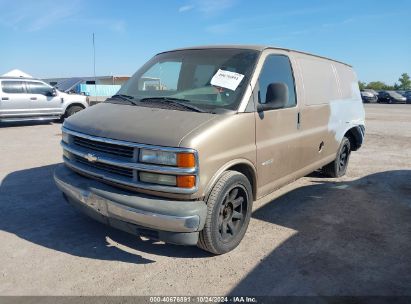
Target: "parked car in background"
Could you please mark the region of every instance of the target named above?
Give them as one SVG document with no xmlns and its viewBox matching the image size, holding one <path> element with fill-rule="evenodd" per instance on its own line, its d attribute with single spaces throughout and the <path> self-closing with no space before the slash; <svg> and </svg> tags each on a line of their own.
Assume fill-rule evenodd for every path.
<svg viewBox="0 0 411 304">
<path fill-rule="evenodd" d="M 383 103 L 390 103 L 388 104 L 395 103 L 404 103 L 406 102 L 406 98 L 403 96 L 394 91 L 382 91 L 379 93 L 378 102 Z"/>
<path fill-rule="evenodd" d="M 404 97 L 406 98 L 406 103 L 409 104 L 411 103 L 411 91 L 407 91 L 404 93 Z"/>
<path fill-rule="evenodd" d="M 13 121 L 36 120 L 45 120 L 64 119 L 88 107 L 88 101 L 86 96 L 81 95 L 64 93 L 54 88 L 40 80 L 32 78 L 10 77 L 0 77 L 0 122 Z"/>
<path fill-rule="evenodd" d="M 361 91 L 372 93 L 374 95 L 378 97 L 378 92 L 372 89 L 365 89 Z"/>
<path fill-rule="evenodd" d="M 289 49 L 249 46 L 213 46 L 181 49 L 158 54 L 140 68 L 117 94 L 105 102 L 89 108 L 66 120 L 62 129 L 62 143 L 64 164 L 58 165 L 53 175 L 57 185 L 68 202 L 87 215 L 104 223 L 137 235 L 176 244 L 195 245 L 216 254 L 222 254 L 235 248 L 243 238 L 250 220 L 253 202 L 286 184 L 321 168 L 324 175 L 341 178 L 346 172 L 351 151 L 359 150 L 364 138 L 364 111 L 356 76 L 351 66 L 334 60 Z"/>
<path fill-rule="evenodd" d="M 378 102 L 378 94 L 380 93 L 372 89 L 364 89 L 361 91 L 366 92 L 373 94 L 377 99 Z"/>
<path fill-rule="evenodd" d="M 378 100 L 378 96 L 370 92 L 366 91 L 361 91 L 361 97 L 363 102 L 366 103 L 376 103 Z"/>
</svg>

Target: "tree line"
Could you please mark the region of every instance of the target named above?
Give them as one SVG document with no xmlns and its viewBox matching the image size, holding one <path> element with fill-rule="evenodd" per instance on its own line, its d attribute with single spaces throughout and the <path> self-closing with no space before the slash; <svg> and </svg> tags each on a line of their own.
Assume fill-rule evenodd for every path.
<svg viewBox="0 0 411 304">
<path fill-rule="evenodd" d="M 367 83 L 365 82 L 359 81 L 359 84 L 360 90 L 368 89 L 379 90 L 411 90 L 411 81 L 410 77 L 407 73 L 403 73 L 399 79 L 398 80 L 399 83 L 395 83 L 394 85 L 387 85 L 386 83 L 379 81 L 375 81 Z"/>
</svg>

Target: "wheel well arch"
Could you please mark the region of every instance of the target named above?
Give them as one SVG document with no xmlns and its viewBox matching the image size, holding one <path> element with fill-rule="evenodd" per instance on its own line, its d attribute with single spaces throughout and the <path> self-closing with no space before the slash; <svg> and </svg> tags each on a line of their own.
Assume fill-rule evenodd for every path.
<svg viewBox="0 0 411 304">
<path fill-rule="evenodd" d="M 254 164 L 250 161 L 246 159 L 237 159 L 231 161 L 220 167 L 220 168 L 213 176 L 208 182 L 204 194 L 206 199 L 216 183 L 220 178 L 226 171 L 236 171 L 245 175 L 250 182 L 252 189 L 253 200 L 256 200 L 257 194 L 257 173 Z"/>
<path fill-rule="evenodd" d="M 250 183 L 252 188 L 252 191 L 253 199 L 256 200 L 257 192 L 257 180 L 256 173 L 253 167 L 246 163 L 239 163 L 230 167 L 226 170 L 236 171 L 246 176 Z"/>
<path fill-rule="evenodd" d="M 84 109 L 87 107 L 83 106 L 85 105 L 79 102 L 74 102 L 69 104 L 68 104 L 65 109 L 64 112 L 65 114 L 66 112 L 70 107 L 75 106 L 79 106 L 83 108 Z"/>
<path fill-rule="evenodd" d="M 351 128 L 347 131 L 346 132 L 344 136 L 348 138 L 350 142 L 351 150 L 354 151 L 358 150 L 361 146 L 363 142 L 364 138 L 364 132 L 365 130 L 363 126 L 356 126 Z"/>
</svg>

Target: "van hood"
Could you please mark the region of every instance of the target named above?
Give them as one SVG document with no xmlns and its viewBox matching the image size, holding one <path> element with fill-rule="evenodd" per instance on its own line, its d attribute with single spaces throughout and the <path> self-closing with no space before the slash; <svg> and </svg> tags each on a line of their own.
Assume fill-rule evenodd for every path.
<svg viewBox="0 0 411 304">
<path fill-rule="evenodd" d="M 133 142 L 138 143 L 174 147 L 178 147 L 183 137 L 219 115 L 208 113 L 202 113 L 164 109 L 143 107 L 138 106 L 101 103 L 83 110 L 72 116 L 64 122 L 64 127 L 68 129 L 90 135 Z"/>
</svg>

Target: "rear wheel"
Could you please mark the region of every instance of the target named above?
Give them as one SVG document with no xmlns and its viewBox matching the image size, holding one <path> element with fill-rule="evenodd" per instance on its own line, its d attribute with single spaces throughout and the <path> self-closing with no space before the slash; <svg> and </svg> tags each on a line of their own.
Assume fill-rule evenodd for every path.
<svg viewBox="0 0 411 304">
<path fill-rule="evenodd" d="M 341 144 L 337 154 L 337 156 L 335 160 L 322 168 L 322 172 L 327 176 L 335 178 L 338 177 L 345 175 L 348 166 L 350 154 L 351 152 L 351 147 L 350 142 L 348 138 L 344 137 Z"/>
<path fill-rule="evenodd" d="M 200 233 L 200 237 L 198 243 L 198 247 L 215 254 L 222 254 L 230 251 L 237 247 L 243 238 L 247 229 L 251 217 L 253 198 L 251 185 L 248 179 L 241 173 L 234 171 L 226 171 L 223 175 L 217 182 L 213 188 L 207 200 L 208 212 L 204 229 Z"/>
</svg>

